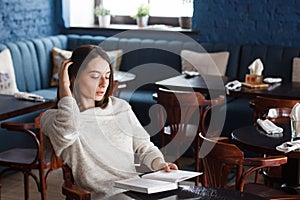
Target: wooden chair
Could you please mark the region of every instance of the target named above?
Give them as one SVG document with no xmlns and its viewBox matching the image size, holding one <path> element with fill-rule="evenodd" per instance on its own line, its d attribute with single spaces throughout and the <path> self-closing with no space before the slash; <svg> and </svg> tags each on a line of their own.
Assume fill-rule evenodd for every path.
<svg viewBox="0 0 300 200">
<path fill-rule="evenodd" d="M 289 116 L 292 109 L 294 105 L 298 102 L 300 102 L 300 98 L 299 100 L 281 99 L 272 98 L 257 96 L 256 98 L 250 101 L 250 106 L 253 110 L 253 116 L 254 122 L 259 118 L 267 118 L 273 122 L 276 123 L 290 123 L 290 118 Z"/>
<path fill-rule="evenodd" d="M 119 97 L 120 93 L 122 90 L 122 89 L 127 87 L 128 86 L 124 83 L 119 83 L 118 81 L 114 80 L 113 85 L 113 96 L 118 97 Z"/>
<path fill-rule="evenodd" d="M 36 148 L 19 148 L 13 149 L 6 151 L 0 153 L 0 166 L 8 167 L 0 173 L 0 175 L 10 170 L 17 170 L 23 172 L 24 176 L 24 182 L 25 200 L 29 199 L 29 176 L 33 177 L 36 183 L 41 194 L 41 199 L 46 200 L 47 179 L 52 171 L 62 167 L 63 173 L 64 183 L 62 187 L 62 193 L 66 196 L 66 200 L 91 200 L 91 193 L 75 185 L 71 169 L 59 158 L 55 154 L 50 141 L 44 141 L 49 139 L 43 135 L 40 126 L 40 120 L 41 114 L 35 119 L 35 123 L 19 123 L 5 122 L 1 124 L 1 127 L 7 129 L 11 131 L 16 131 L 21 133 L 19 134 L 26 134 L 30 136 L 33 140 L 35 144 Z M 39 178 L 31 170 L 38 169 L 39 173 Z M 47 153 L 43 152 L 47 148 Z M 48 171 L 45 173 L 46 169 Z M 1 182 L 1 175 L 0 177 Z M 0 199 L 1 200 L 1 194 Z"/>
<path fill-rule="evenodd" d="M 63 164 L 62 168 L 63 170 L 64 183 L 62 187 L 62 193 L 66 196 L 66 200 L 91 200 L 91 193 L 88 191 L 79 187 L 75 184 L 71 169 L 67 164 Z"/>
<path fill-rule="evenodd" d="M 195 161 L 195 171 L 200 171 L 199 150 L 200 142 L 199 137 L 196 136 L 200 132 L 206 133 L 206 124 L 208 119 L 209 113 L 214 106 L 218 106 L 224 103 L 224 98 L 220 97 L 212 100 L 207 100 L 201 93 L 197 92 L 176 91 L 159 88 L 157 94 L 157 103 L 162 106 L 158 113 L 159 123 L 159 127 L 163 127 L 160 132 L 161 132 L 161 145 L 167 150 L 165 146 L 167 142 L 166 143 L 166 139 L 175 145 L 171 146 L 175 149 L 175 158 L 179 158 L 180 154 L 180 147 L 188 144 L 188 146 L 193 148 L 193 153 Z M 194 184 L 198 185 L 199 180 L 197 177 Z M 216 132 L 220 133 L 220 130 L 216 130 Z M 195 145 L 189 145 L 193 143 Z"/>
<path fill-rule="evenodd" d="M 80 187 L 76 185 L 72 172 L 72 170 L 65 162 L 62 167 L 63 171 L 64 184 L 63 184 L 62 189 L 62 193 L 66 196 L 66 200 L 90 200 L 91 198 L 91 192 Z M 147 173 L 150 171 L 151 171 L 147 166 L 143 165 L 136 165 L 135 167 L 138 173 Z"/>
<path fill-rule="evenodd" d="M 280 99 L 272 98 L 257 96 L 256 98 L 250 101 L 250 106 L 253 110 L 253 114 L 254 124 L 258 118 L 264 119 L 268 119 L 273 122 L 276 123 L 290 123 L 290 113 L 294 105 L 298 102 L 300 102 L 300 98 L 299 100 L 285 99 Z M 281 165 L 280 167 L 267 169 L 262 169 L 261 173 L 264 176 L 266 184 L 272 185 L 273 184 L 279 184 L 283 183 L 281 175 Z"/>
<path fill-rule="evenodd" d="M 34 180 L 37 185 L 38 189 L 41 194 L 41 199 L 45 200 L 46 198 L 47 179 L 52 171 L 61 167 L 61 161 L 57 158 L 53 152 L 50 152 L 46 155 L 44 151 L 44 140 L 43 135 L 41 131 L 39 122 L 40 116 L 38 116 L 33 123 L 23 123 L 5 122 L 1 124 L 1 127 L 11 131 L 16 131 L 21 134 L 25 134 L 33 140 L 35 147 L 33 148 L 18 148 L 18 147 L 4 151 L 0 153 L 0 166 L 6 167 L 0 174 L 0 190 L 1 188 L 1 176 L 6 172 L 10 170 L 14 170 L 21 171 L 24 175 L 24 194 L 25 200 L 29 200 L 29 177 L 31 176 Z M 38 175 L 33 174 L 33 170 L 38 170 Z M 0 200 L 1 198 L 1 192 L 0 194 Z"/>
<path fill-rule="evenodd" d="M 266 167 L 274 167 L 279 166 L 287 162 L 287 156 L 254 157 L 256 158 L 245 158 L 243 152 L 236 145 L 228 143 L 228 139 L 226 140 L 218 140 L 217 138 L 213 139 L 209 139 L 200 134 L 200 137 L 203 141 L 201 148 L 201 155 L 207 154 L 201 160 L 203 164 L 204 172 L 206 175 L 207 181 L 207 185 L 204 186 L 208 187 L 225 188 L 238 190 L 242 192 L 246 192 L 258 195 L 267 199 L 276 199 L 280 197 L 291 198 L 299 197 L 300 196 L 289 195 L 280 190 L 275 189 L 263 184 L 257 182 L 254 177 L 253 181 L 249 180 L 251 174 L 255 173 L 256 171 Z M 235 185 L 228 185 L 228 176 L 235 167 L 236 172 L 235 177 Z"/>
<path fill-rule="evenodd" d="M 118 89 L 119 85 L 118 81 L 114 80 L 113 83 L 113 96 L 118 97 L 119 95 L 120 89 L 119 91 L 119 87 Z"/>
</svg>

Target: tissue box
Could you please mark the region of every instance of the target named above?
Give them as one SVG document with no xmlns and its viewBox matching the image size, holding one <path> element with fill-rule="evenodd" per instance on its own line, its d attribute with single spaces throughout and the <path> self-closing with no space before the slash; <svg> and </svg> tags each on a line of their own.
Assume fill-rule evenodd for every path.
<svg viewBox="0 0 300 200">
<path fill-rule="evenodd" d="M 261 84 L 263 81 L 263 76 L 261 75 L 250 74 L 246 74 L 245 78 L 245 82 L 249 84 Z"/>
</svg>

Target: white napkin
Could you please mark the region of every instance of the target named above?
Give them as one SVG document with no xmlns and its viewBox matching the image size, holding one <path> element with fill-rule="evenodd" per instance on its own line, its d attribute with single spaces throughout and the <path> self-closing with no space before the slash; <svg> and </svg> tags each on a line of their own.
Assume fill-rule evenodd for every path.
<svg viewBox="0 0 300 200">
<path fill-rule="evenodd" d="M 282 82 L 282 78 L 277 78 L 267 77 L 266 79 L 265 77 L 263 81 L 267 83 L 273 84 L 274 83 L 278 83 Z"/>
<path fill-rule="evenodd" d="M 233 90 L 239 89 L 242 85 L 241 82 L 237 81 L 239 80 L 236 80 L 229 82 L 225 85 L 226 89 Z"/>
<path fill-rule="evenodd" d="M 14 92 L 14 97 L 20 99 L 22 99 L 32 101 L 38 101 L 43 102 L 45 101 L 44 97 L 31 93 L 25 92 L 16 92 L 15 94 Z"/>
<path fill-rule="evenodd" d="M 287 153 L 294 150 L 300 149 L 300 140 L 295 140 L 297 141 L 289 141 L 282 144 L 276 147 L 276 150 L 286 153 Z"/>
<path fill-rule="evenodd" d="M 280 127 L 275 125 L 274 123 L 267 119 L 263 120 L 261 119 L 257 119 L 257 123 L 261 126 L 264 131 L 269 134 L 282 133 L 283 131 L 284 130 Z"/>
<path fill-rule="evenodd" d="M 259 59 L 257 59 L 247 68 L 250 70 L 250 74 L 261 75 L 262 75 L 262 72 L 264 68 L 263 65 L 262 61 L 258 58 Z"/>
<path fill-rule="evenodd" d="M 199 72 L 193 71 L 184 71 L 181 73 L 185 74 L 185 78 L 191 78 L 197 76 L 201 75 L 200 74 Z"/>
<path fill-rule="evenodd" d="M 293 120 L 297 120 L 295 121 L 300 120 L 300 104 L 298 103 L 296 103 L 293 107 L 290 114 L 290 119 Z"/>
</svg>

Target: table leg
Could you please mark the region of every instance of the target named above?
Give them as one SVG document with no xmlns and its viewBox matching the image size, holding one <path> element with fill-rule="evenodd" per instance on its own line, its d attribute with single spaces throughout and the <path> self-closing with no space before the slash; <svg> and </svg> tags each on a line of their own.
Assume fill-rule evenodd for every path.
<svg viewBox="0 0 300 200">
<path fill-rule="evenodd" d="M 283 179 L 285 183 L 285 184 L 282 185 L 282 189 L 288 193 L 293 194 L 300 194 L 300 160 L 298 159 L 292 158 L 288 158 L 288 161 L 286 165 L 283 165 L 282 170 Z"/>
</svg>

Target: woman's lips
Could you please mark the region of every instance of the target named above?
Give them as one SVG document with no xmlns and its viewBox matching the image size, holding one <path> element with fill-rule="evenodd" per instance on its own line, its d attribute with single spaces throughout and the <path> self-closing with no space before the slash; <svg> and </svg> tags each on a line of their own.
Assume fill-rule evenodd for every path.
<svg viewBox="0 0 300 200">
<path fill-rule="evenodd" d="M 96 94 L 99 95 L 103 95 L 105 93 L 102 91 L 97 91 Z"/>
</svg>

